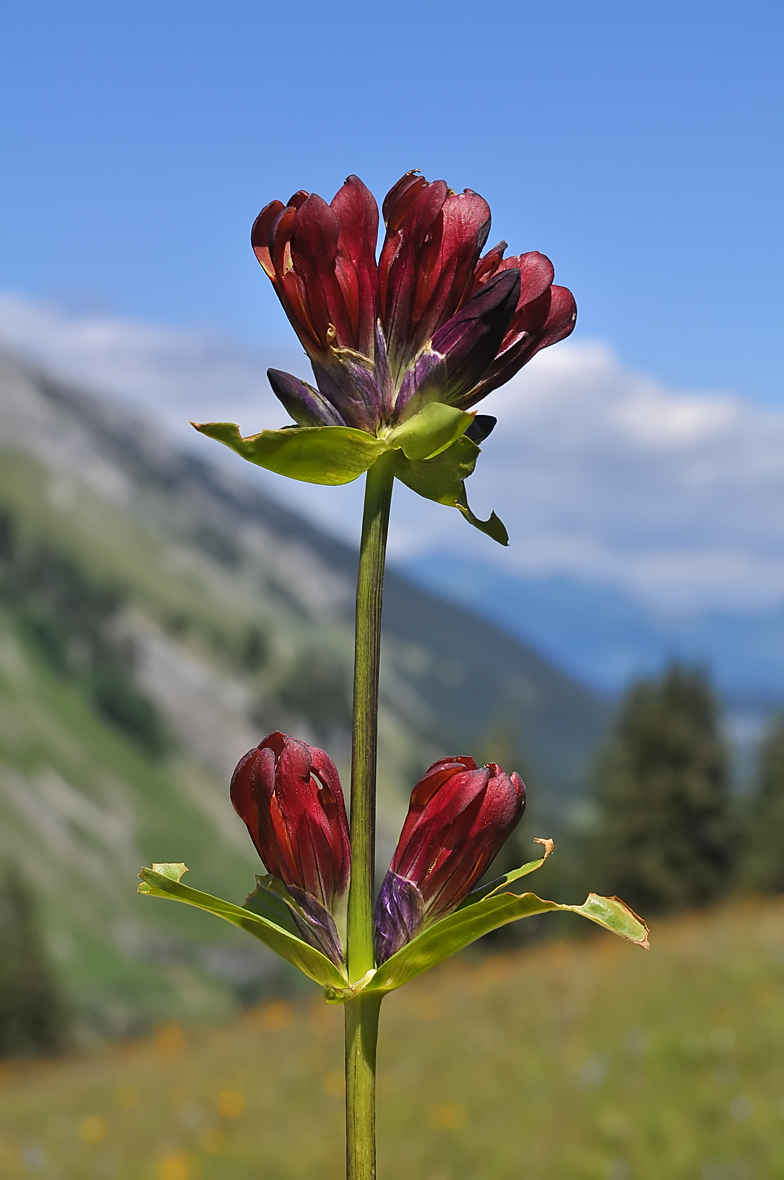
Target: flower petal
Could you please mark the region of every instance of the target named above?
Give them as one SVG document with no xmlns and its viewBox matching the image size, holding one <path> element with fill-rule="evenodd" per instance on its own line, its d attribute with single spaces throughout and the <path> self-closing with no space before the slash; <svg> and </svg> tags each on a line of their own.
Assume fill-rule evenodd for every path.
<svg viewBox="0 0 784 1180">
<path fill-rule="evenodd" d="M 576 304 L 572 293 L 566 288 L 554 285 L 535 301 L 515 316 L 512 327 L 495 361 L 485 376 L 461 402 L 461 408 L 468 409 L 492 391 L 506 383 L 540 350 L 568 337 L 574 329 L 577 313 Z M 506 343 L 512 336 L 511 344 Z"/>
<path fill-rule="evenodd" d="M 379 271 L 382 317 L 388 342 L 393 375 L 399 381 L 412 359 L 431 335 L 455 313 L 469 297 L 474 281 L 474 270 L 490 226 L 490 210 L 484 199 L 469 189 L 460 194 L 450 193 L 443 181 L 422 184 L 409 176 L 402 179 L 384 203 L 387 232 L 379 263 Z"/>
<path fill-rule="evenodd" d="M 291 256 L 293 269 L 305 289 L 310 318 L 322 346 L 325 350 L 330 340 L 330 326 L 334 327 L 338 344 L 350 347 L 354 345 L 355 338 L 336 270 L 340 223 L 334 210 L 317 194 L 311 194 L 296 212 L 291 230 Z"/>
<path fill-rule="evenodd" d="M 517 307 L 520 277 L 516 268 L 495 275 L 434 335 L 429 347 L 421 353 L 404 377 L 396 402 L 396 412 L 399 417 L 405 408 L 407 416 L 429 401 L 444 401 L 451 405 L 462 406 L 462 399 L 485 374 L 497 355 Z"/>
<path fill-rule="evenodd" d="M 424 923 L 428 924 L 458 906 L 483 873 L 521 817 L 525 804 L 525 787 L 517 774 L 507 775 L 494 762 L 480 768 L 469 756 L 437 761 L 413 790 L 407 817 L 390 866 L 390 873 L 415 884 L 422 895 L 425 909 Z"/>
<path fill-rule="evenodd" d="M 353 340 L 344 342 L 366 355 L 374 356 L 376 325 L 379 307 L 378 273 L 375 255 L 378 232 L 378 209 L 374 197 L 358 177 L 351 175 L 332 200 L 331 207 L 338 219 L 339 227 L 336 272 L 353 330 Z"/>
<path fill-rule="evenodd" d="M 247 825 L 251 837 L 269 873 L 278 878 L 290 889 L 297 886 L 330 912 L 335 913 L 346 893 L 350 871 L 350 849 L 346 813 L 337 770 L 324 752 L 279 732 L 274 732 L 241 759 L 232 778 L 231 799 L 235 809 Z"/>
</svg>

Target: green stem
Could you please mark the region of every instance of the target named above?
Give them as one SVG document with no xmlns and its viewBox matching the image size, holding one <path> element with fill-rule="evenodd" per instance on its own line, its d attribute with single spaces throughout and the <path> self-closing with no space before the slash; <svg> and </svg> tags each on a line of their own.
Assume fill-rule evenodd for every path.
<svg viewBox="0 0 784 1180">
<path fill-rule="evenodd" d="M 382 597 L 388 526 L 396 456 L 392 451 L 379 459 L 367 472 L 356 598 L 351 807 L 352 868 L 348 910 L 347 958 L 349 978 L 354 983 L 374 967 L 373 927 L 378 699 Z M 375 1058 L 380 999 L 360 997 L 346 1005 L 346 1111 L 348 1180 L 375 1180 Z"/>
<path fill-rule="evenodd" d="M 375 1180 L 376 1172 L 375 1124 L 376 1118 L 376 1052 L 381 996 L 361 996 L 345 1004 L 346 1133 L 346 1180 Z"/>
</svg>

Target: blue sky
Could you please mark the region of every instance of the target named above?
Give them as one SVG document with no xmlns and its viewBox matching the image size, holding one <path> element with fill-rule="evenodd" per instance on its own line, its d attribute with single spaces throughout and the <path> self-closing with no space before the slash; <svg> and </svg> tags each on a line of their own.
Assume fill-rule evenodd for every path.
<svg viewBox="0 0 784 1180">
<path fill-rule="evenodd" d="M 559 5 L 493 0 L 471 7 L 435 0 L 384 5 L 185 0 L 6 0 L 0 16 L 0 220 L 0 338 L 54 368 L 144 407 L 208 460 L 227 462 L 343 536 L 357 536 L 361 485 L 328 491 L 258 472 L 192 431 L 187 420 L 236 420 L 246 434 L 286 421 L 263 375 L 268 364 L 307 376 L 307 365 L 249 245 L 249 228 L 261 205 L 305 186 L 330 198 L 348 172 L 357 172 L 379 196 L 409 167 L 483 193 L 494 211 L 493 240 L 506 237 L 513 252 L 542 249 L 577 296 L 579 319 L 573 339 L 541 354 L 485 406 L 501 419 L 470 482 L 469 497 L 479 515 L 495 509 L 510 528 L 512 545 L 503 550 L 467 526 L 457 513 L 397 491 L 390 550 L 399 562 L 438 552 L 524 580 L 555 576 L 622 592 L 658 611 L 779 611 L 784 599 L 784 394 L 782 360 L 784 6 L 780 4 L 563 0 Z"/>
<path fill-rule="evenodd" d="M 4 178 L 0 191 L 0 289 L 169 325 L 204 325 L 264 347 L 286 338 L 284 319 L 247 245 L 251 220 L 266 201 L 304 186 L 330 197 L 348 172 L 358 172 L 379 195 L 409 166 L 481 192 L 492 203 L 495 237 L 506 237 L 514 251 L 537 248 L 549 254 L 578 299 L 580 337 L 611 343 L 624 363 L 683 389 L 727 390 L 769 405 L 784 405 L 781 358 L 782 286 L 782 5 L 775 3 L 638 2 L 489 0 L 474 6 L 412 0 L 390 5 L 183 0 L 6 0 L 0 20 L 0 133 Z"/>
</svg>

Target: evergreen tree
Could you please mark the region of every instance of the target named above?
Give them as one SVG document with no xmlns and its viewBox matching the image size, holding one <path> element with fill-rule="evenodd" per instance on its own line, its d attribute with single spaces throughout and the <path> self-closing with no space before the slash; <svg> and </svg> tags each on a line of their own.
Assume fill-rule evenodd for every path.
<svg viewBox="0 0 784 1180">
<path fill-rule="evenodd" d="M 615 893 L 642 912 L 679 908 L 703 903 L 725 891 L 731 883 L 733 865 L 732 828 L 726 751 L 719 732 L 717 705 L 704 674 L 672 664 L 660 680 L 642 680 L 631 687 L 622 704 L 615 736 L 601 763 L 597 780 L 598 826 L 592 846 L 595 878 L 603 893 Z"/>
<path fill-rule="evenodd" d="M 55 982 L 48 966 L 37 926 L 32 895 L 17 873 L 9 867 L 0 876 L 0 1058 L 32 1053 L 51 1053 L 60 1048 L 63 1042 L 63 1009 Z"/>
<path fill-rule="evenodd" d="M 758 765 L 756 788 L 749 802 L 748 840 L 744 857 L 743 874 L 744 883 L 761 892 L 772 893 L 784 891 L 784 712 L 774 719 L 761 746 Z"/>
</svg>

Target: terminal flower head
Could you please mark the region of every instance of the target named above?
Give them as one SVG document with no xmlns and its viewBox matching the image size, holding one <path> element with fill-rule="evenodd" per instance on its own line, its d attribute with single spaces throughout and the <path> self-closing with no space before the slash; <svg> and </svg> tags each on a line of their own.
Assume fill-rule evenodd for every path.
<svg viewBox="0 0 784 1180">
<path fill-rule="evenodd" d="M 509 379 L 538 351 L 570 335 L 576 318 L 575 300 L 566 288 L 553 285 L 554 269 L 549 259 L 535 251 L 504 259 L 505 241 L 483 253 L 491 221 L 488 203 L 474 191 L 454 192 L 441 180 L 431 182 L 411 171 L 393 185 L 382 206 L 386 233 L 378 261 L 376 255 L 379 216 L 375 199 L 359 178 L 350 175 L 329 205 L 320 196 L 299 190 L 286 204 L 273 200 L 258 216 L 252 230 L 252 246 L 312 364 L 315 386 L 279 370 L 269 370 L 271 386 L 296 423 L 303 426 L 338 425 L 355 427 L 375 435 L 411 416 L 432 400 L 466 410 Z"/>
<path fill-rule="evenodd" d="M 516 771 L 509 776 L 494 762 L 480 768 L 471 757 L 444 758 L 433 764 L 413 791 L 409 809 L 392 861 L 381 887 L 375 910 L 376 959 L 380 965 L 423 928 L 456 909 L 477 883 L 519 821 L 525 808 L 525 786 Z"/>
</svg>

